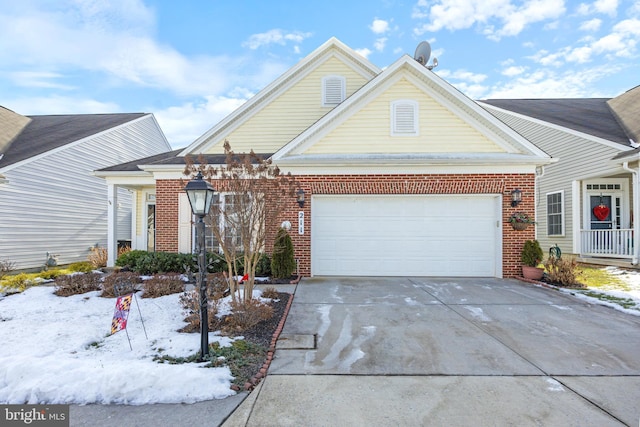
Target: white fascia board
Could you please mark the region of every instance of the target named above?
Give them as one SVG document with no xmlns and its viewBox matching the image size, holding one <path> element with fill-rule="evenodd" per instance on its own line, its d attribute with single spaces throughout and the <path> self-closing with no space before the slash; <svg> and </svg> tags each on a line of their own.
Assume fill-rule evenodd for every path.
<svg viewBox="0 0 640 427">
<path fill-rule="evenodd" d="M 541 166 L 557 162 L 557 159 L 548 157 L 542 158 L 536 156 L 505 153 L 417 153 L 413 154 L 358 154 L 352 155 L 344 154 L 336 155 L 326 154 L 292 156 L 281 159 L 277 162 L 278 166 L 283 165 L 333 165 L 338 164 L 343 165 L 347 168 L 352 165 L 366 164 L 370 165 L 383 164 L 393 164 L 397 165 L 414 164 L 428 165 L 433 164 L 450 164 L 454 165 L 465 164 L 485 164 L 498 166 L 508 164 L 525 164 Z"/>
<path fill-rule="evenodd" d="M 143 116 L 104 130 L 81 139 L 74 141 L 32 157 L 28 158 L 16 163 L 11 164 L 0 170 L 0 174 L 13 169 L 48 156 L 76 146 L 92 139 L 132 124 L 152 116 L 151 114 L 145 114 Z"/>
<path fill-rule="evenodd" d="M 155 179 L 152 175 L 142 176 L 128 176 L 108 175 L 106 176 L 99 176 L 104 179 L 105 179 L 106 183 L 115 185 L 131 187 L 151 186 L 155 186 Z"/>
<path fill-rule="evenodd" d="M 204 152 L 210 143 L 210 139 L 245 115 L 259 104 L 268 103 L 270 99 L 282 93 L 295 77 L 295 82 L 312 70 L 306 68 L 314 62 L 321 62 L 325 57 L 333 55 L 331 48 L 336 47 L 338 51 L 338 55 L 342 55 L 360 66 L 361 70 L 356 69 L 362 76 L 369 77 L 379 74 L 382 70 L 347 46 L 336 38 L 332 37 L 326 42 L 256 94 L 250 99 L 207 131 L 177 155 L 182 156 Z M 226 133 L 231 133 L 231 127 Z"/>
<path fill-rule="evenodd" d="M 437 174 L 441 175 L 452 174 L 535 174 L 536 166 L 529 164 L 497 165 L 484 165 L 480 164 L 476 165 L 453 165 L 449 164 L 445 165 L 438 165 L 434 164 L 430 165 L 416 165 L 378 164 L 376 165 L 285 165 L 280 166 L 281 172 L 286 173 L 290 173 L 295 176 L 316 175 L 344 175 L 347 170 L 349 175 L 405 175 L 409 174 L 424 175 Z"/>
<path fill-rule="evenodd" d="M 585 139 L 622 151 L 630 151 L 635 149 L 630 146 L 625 146 L 615 142 L 602 138 L 572 129 L 525 115 L 484 103 L 482 101 L 478 101 L 478 103 L 483 105 L 488 109 L 502 112 L 506 114 L 544 126 L 556 130 L 566 133 L 579 138 Z"/>
</svg>

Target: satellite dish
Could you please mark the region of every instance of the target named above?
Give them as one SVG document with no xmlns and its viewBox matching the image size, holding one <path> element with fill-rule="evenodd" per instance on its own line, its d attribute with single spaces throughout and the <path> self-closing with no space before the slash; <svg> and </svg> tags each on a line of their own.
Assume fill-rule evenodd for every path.
<svg viewBox="0 0 640 427">
<path fill-rule="evenodd" d="M 414 59 L 422 65 L 426 66 L 431 54 L 431 49 L 430 44 L 426 41 L 422 41 L 417 47 L 414 55 Z"/>
<path fill-rule="evenodd" d="M 432 65 L 427 65 L 426 68 L 430 70 L 438 66 L 438 59 L 435 57 L 434 56 L 432 63 Z"/>
</svg>

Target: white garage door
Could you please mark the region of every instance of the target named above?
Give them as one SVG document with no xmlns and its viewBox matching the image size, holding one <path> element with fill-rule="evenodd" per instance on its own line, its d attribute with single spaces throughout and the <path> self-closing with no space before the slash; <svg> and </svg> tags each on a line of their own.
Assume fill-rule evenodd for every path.
<svg viewBox="0 0 640 427">
<path fill-rule="evenodd" d="M 498 196 L 412 196 L 398 195 L 376 196 L 314 196 L 312 200 L 311 243 L 313 275 L 404 276 L 465 276 L 492 277 L 501 276 L 501 234 L 498 221 L 500 208 Z"/>
</svg>

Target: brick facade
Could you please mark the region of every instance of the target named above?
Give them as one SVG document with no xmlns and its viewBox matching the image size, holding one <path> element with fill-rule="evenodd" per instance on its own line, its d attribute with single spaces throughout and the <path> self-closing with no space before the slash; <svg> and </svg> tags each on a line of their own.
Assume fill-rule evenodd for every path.
<svg viewBox="0 0 640 427">
<path fill-rule="evenodd" d="M 354 195 L 425 194 L 503 194 L 503 229 L 503 277 L 513 277 L 521 275 L 520 253 L 525 240 L 535 239 L 535 230 L 533 226 L 523 231 L 513 230 L 507 219 L 513 212 L 522 211 L 534 217 L 534 204 L 535 178 L 534 174 L 437 174 L 433 175 L 323 175 L 295 176 L 305 194 L 306 202 L 301 210 L 293 198 L 280 219 L 269 227 L 273 232 L 269 233 L 266 247 L 269 252 L 277 226 L 281 221 L 288 220 L 292 225 L 291 236 L 294 244 L 295 254 L 300 264 L 300 273 L 304 276 L 309 276 L 311 271 L 311 199 L 313 195 Z M 158 180 L 156 187 L 156 246 L 159 251 L 178 251 L 178 198 L 177 193 L 182 191 L 184 184 L 178 180 Z M 515 208 L 511 207 L 511 190 L 519 188 L 523 195 L 521 204 Z M 299 210 L 305 211 L 305 227 L 303 236 L 297 233 L 298 215 Z"/>
</svg>

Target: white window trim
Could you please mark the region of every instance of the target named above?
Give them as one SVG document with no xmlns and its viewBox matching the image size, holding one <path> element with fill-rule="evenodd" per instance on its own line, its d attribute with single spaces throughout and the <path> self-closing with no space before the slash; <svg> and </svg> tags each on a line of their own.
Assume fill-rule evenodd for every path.
<svg viewBox="0 0 640 427">
<path fill-rule="evenodd" d="M 545 194 L 545 203 L 546 209 L 545 216 L 547 224 L 546 235 L 548 236 L 561 237 L 565 237 L 565 217 L 566 219 L 565 210 L 565 197 L 564 190 L 555 191 L 549 192 Z M 561 198 L 560 208 L 561 208 L 560 212 L 561 220 L 561 234 L 549 234 L 549 215 L 548 197 L 555 194 L 560 194 Z"/>
<path fill-rule="evenodd" d="M 337 75 L 330 75 L 322 78 L 322 107 L 334 107 L 340 104 L 346 97 L 346 81 L 345 77 Z M 340 102 L 327 102 L 327 82 L 333 80 L 338 80 L 340 83 Z"/>
<path fill-rule="evenodd" d="M 406 99 L 402 99 L 391 102 L 391 136 L 407 136 L 411 137 L 419 135 L 419 105 L 417 101 Z M 397 123 L 397 108 L 402 105 L 410 105 L 413 109 L 413 130 L 409 132 L 410 131 L 402 131 L 398 130 Z"/>
</svg>

